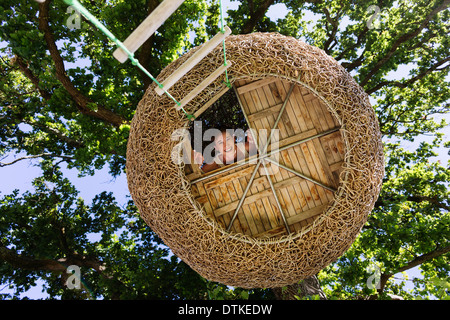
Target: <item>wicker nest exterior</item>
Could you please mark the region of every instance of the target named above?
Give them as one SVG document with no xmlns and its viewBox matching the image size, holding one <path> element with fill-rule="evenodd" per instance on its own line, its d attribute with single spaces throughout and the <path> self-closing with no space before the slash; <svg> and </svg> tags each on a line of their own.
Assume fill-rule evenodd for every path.
<svg viewBox="0 0 450 320">
<path fill-rule="evenodd" d="M 257 238 L 237 233 L 230 233 L 206 216 L 201 206 L 192 196 L 189 181 L 184 174 L 183 165 L 173 162 L 173 153 L 179 141 L 175 133 L 189 124 L 184 113 L 175 109 L 173 101 L 165 95 L 159 96 L 155 91 L 155 83 L 150 86 L 138 106 L 132 122 L 127 152 L 127 175 L 129 190 L 142 218 L 175 254 L 203 277 L 232 286 L 246 288 L 273 288 L 291 284 L 315 274 L 341 256 L 355 240 L 373 207 L 379 193 L 384 173 L 384 158 L 380 132 L 377 120 L 366 93 L 338 63 L 321 50 L 294 38 L 274 33 L 256 33 L 248 35 L 229 36 L 226 40 L 227 60 L 233 61 L 227 72 L 231 83 L 241 79 L 262 79 L 269 76 L 300 84 L 315 93 L 325 104 L 341 125 L 341 131 L 345 147 L 345 157 L 340 176 L 340 183 L 333 200 L 323 214 L 310 225 L 297 232 L 273 238 Z M 223 63 L 223 52 L 220 45 L 214 50 L 168 91 L 179 101 Z M 193 114 L 224 88 L 223 77 L 219 77 L 185 107 L 186 111 Z M 199 48 L 195 48 L 172 63 L 157 76 L 159 81 L 164 80 Z"/>
</svg>

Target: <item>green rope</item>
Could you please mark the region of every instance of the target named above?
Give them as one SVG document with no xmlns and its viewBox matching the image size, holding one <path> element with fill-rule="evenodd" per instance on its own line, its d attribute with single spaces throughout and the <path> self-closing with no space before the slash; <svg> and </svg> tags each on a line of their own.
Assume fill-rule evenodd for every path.
<svg viewBox="0 0 450 320">
<path fill-rule="evenodd" d="M 225 33 L 224 27 L 224 23 L 223 10 L 222 0 L 219 0 L 220 8 L 220 13 L 221 29 L 221 33 Z M 227 66 L 226 53 L 226 49 L 225 40 L 223 40 L 223 44 L 224 62 L 224 66 Z M 228 77 L 228 73 L 226 69 L 225 72 L 225 77 L 226 79 L 225 83 L 227 86 L 227 87 L 231 88 L 231 84 Z"/>
<path fill-rule="evenodd" d="M 166 95 L 171 99 L 179 106 L 181 105 L 171 94 L 164 89 L 162 84 L 157 81 L 139 62 L 134 56 L 134 54 L 127 49 L 122 42 L 115 37 L 102 23 L 85 8 L 80 4 L 78 0 L 62 0 L 68 5 L 73 6 L 76 10 L 82 14 L 90 21 L 110 39 L 120 48 L 127 54 L 132 64 L 136 66 L 140 69 L 153 81 L 157 84 L 159 88 L 163 89 Z M 190 120 L 195 119 L 194 115 L 188 114 L 182 106 L 181 109 Z"/>
</svg>

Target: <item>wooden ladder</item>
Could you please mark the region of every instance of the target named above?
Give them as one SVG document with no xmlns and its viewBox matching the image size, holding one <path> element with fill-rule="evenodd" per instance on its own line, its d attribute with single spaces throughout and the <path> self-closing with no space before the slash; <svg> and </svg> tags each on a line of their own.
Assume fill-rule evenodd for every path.
<svg viewBox="0 0 450 320">
<path fill-rule="evenodd" d="M 128 50 L 133 53 L 169 18 L 185 0 L 165 0 L 157 6 L 157 7 L 128 37 L 123 43 Z M 166 79 L 161 83 L 162 87 L 157 86 L 155 90 L 160 96 L 169 89 L 197 64 L 209 53 L 221 43 L 231 32 L 230 28 L 225 25 L 224 32 L 220 32 L 208 41 L 196 52 Z M 231 61 L 228 61 L 214 71 L 198 85 L 177 104 L 174 106 L 178 111 L 188 103 L 226 70 L 231 65 Z M 124 63 L 128 58 L 128 54 L 120 48 L 114 51 L 113 55 L 119 62 Z"/>
</svg>

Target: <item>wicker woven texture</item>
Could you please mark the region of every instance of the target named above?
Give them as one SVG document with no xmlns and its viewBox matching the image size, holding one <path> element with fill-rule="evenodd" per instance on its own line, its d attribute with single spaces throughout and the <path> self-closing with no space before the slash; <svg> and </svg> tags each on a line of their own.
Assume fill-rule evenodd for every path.
<svg viewBox="0 0 450 320">
<path fill-rule="evenodd" d="M 144 220 L 162 239 L 171 251 L 206 279 L 241 288 L 273 288 L 291 284 L 315 274 L 342 255 L 354 241 L 367 219 L 379 194 L 384 172 L 384 158 L 380 132 L 377 120 L 366 93 L 338 63 L 319 49 L 293 38 L 274 33 L 256 33 L 248 35 L 229 36 L 226 40 L 227 60 L 233 61 L 228 72 L 231 83 L 239 79 L 262 79 L 268 76 L 274 76 L 303 85 L 320 97 L 341 125 L 341 131 L 345 145 L 345 158 L 340 176 L 340 184 L 332 202 L 322 215 L 312 224 L 297 232 L 275 238 L 257 239 L 240 234 L 228 233 L 214 221 L 207 218 L 201 207 L 192 197 L 189 182 L 184 175 L 183 164 L 179 165 L 172 161 L 179 140 L 176 133 L 187 126 L 188 120 L 183 112 L 175 110 L 173 101 L 165 95 L 160 96 L 155 93 L 155 84 L 150 86 L 139 104 L 132 122 L 127 152 L 127 176 L 130 193 Z M 220 45 L 170 89 L 170 93 L 179 101 L 223 63 L 223 52 Z M 186 111 L 192 114 L 224 88 L 223 77 L 219 77 L 186 106 Z M 158 81 L 164 80 L 186 60 L 197 49 L 193 49 L 164 69 L 158 77 Z"/>
</svg>

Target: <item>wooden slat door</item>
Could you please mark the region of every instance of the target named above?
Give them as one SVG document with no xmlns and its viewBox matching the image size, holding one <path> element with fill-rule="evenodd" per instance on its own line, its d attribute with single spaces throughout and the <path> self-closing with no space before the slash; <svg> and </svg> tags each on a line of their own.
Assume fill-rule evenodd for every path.
<svg viewBox="0 0 450 320">
<path fill-rule="evenodd" d="M 240 80 L 235 82 L 236 92 L 242 108 L 246 115 L 250 126 L 259 135 L 264 129 L 269 135 L 285 102 L 285 107 L 277 126 L 278 134 L 272 137 L 270 151 L 275 150 L 275 146 L 286 147 L 291 144 L 322 133 L 326 134 L 295 145 L 277 153 L 276 160 L 291 171 L 272 164 L 269 171 L 271 175 L 267 176 L 261 164 L 242 205 L 229 231 L 250 235 L 254 237 L 283 235 L 287 233 L 282 217 L 283 213 L 291 232 L 298 231 L 314 221 L 327 207 L 333 197 L 332 189 L 339 187 L 339 175 L 344 155 L 344 147 L 339 130 L 326 135 L 327 131 L 339 128 L 339 123 L 328 110 L 325 104 L 307 89 L 296 83 L 289 98 L 285 101 L 291 85 L 288 81 L 276 78 L 266 78 L 258 81 Z M 208 216 L 214 219 L 225 228 L 227 228 L 249 181 L 255 166 L 253 162 L 193 184 L 197 201 L 203 205 Z M 331 188 L 329 189 L 301 177 L 291 172 L 292 170 L 309 177 Z M 268 179 L 271 179 L 276 195 L 272 192 Z M 280 212 L 276 199 L 280 204 L 282 212 Z"/>
</svg>

